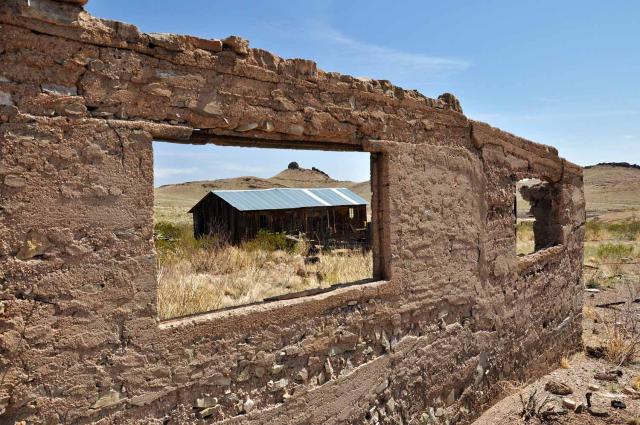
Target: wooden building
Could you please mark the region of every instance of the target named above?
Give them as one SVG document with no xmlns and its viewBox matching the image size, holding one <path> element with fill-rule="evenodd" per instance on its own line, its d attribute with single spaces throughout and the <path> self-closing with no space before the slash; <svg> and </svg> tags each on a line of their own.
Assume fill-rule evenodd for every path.
<svg viewBox="0 0 640 425">
<path fill-rule="evenodd" d="M 324 244 L 369 246 L 369 228 L 367 220 L 367 201 L 346 188 L 275 188 L 273 189 L 239 190 L 215 190 L 210 192 L 188 211 L 193 214 L 194 233 L 197 238 L 206 235 L 220 235 L 235 244 L 254 238 L 261 229 L 273 232 L 283 232 L 296 236 L 304 234 L 306 238 Z"/>
</svg>

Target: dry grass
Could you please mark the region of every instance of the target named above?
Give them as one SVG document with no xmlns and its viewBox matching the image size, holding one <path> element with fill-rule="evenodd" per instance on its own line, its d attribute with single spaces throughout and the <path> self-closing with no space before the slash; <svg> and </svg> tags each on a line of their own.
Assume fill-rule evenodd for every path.
<svg viewBox="0 0 640 425">
<path fill-rule="evenodd" d="M 626 334 L 615 329 L 609 332 L 605 337 L 603 346 L 606 359 L 612 363 L 623 364 L 634 358 L 636 349 L 637 342 L 633 339 L 629 338 Z"/>
<path fill-rule="evenodd" d="M 281 249 L 271 250 L 269 246 L 262 243 L 251 243 L 241 247 L 230 246 L 211 239 L 196 240 L 185 231 L 170 243 L 161 240 L 156 242 L 158 253 L 158 314 L 161 319 L 173 318 L 213 310 L 258 302 L 268 298 L 315 288 L 327 288 L 336 284 L 372 278 L 372 254 L 359 251 L 320 254 L 318 264 L 305 264 L 304 258 L 300 253 L 305 248 L 296 246 L 288 251 Z"/>
<path fill-rule="evenodd" d="M 564 369 L 569 369 L 571 366 L 570 361 L 568 358 L 564 357 L 563 356 L 560 362 L 560 367 Z"/>
<path fill-rule="evenodd" d="M 583 308 L 583 316 L 588 319 L 593 320 L 599 320 L 599 316 L 593 307 L 586 304 Z"/>
<path fill-rule="evenodd" d="M 596 219 L 589 220 L 585 225 L 584 274 L 586 288 L 596 288 L 605 291 L 615 288 L 621 296 L 620 300 L 628 301 L 628 303 L 610 308 L 597 308 L 587 305 L 583 308 L 584 318 L 600 329 L 596 337 L 588 335 L 601 348 L 605 358 L 618 366 L 635 361 L 640 352 L 638 344 L 640 343 L 640 324 L 638 320 L 638 313 L 632 301 L 637 297 L 635 288 L 640 274 L 640 245 L 639 241 L 640 223 L 633 215 L 632 217 L 614 222 L 607 222 Z"/>
<path fill-rule="evenodd" d="M 633 302 L 636 296 L 631 284 L 626 286 L 629 293 L 627 303 L 622 305 L 618 308 L 603 308 L 603 316 L 602 320 L 605 324 L 601 342 L 601 346 L 603 350 L 605 358 L 609 361 L 618 365 L 623 365 L 629 363 L 634 362 L 639 352 L 640 336 L 640 324 L 638 320 L 638 314 Z"/>
<path fill-rule="evenodd" d="M 534 236 L 533 228 L 534 220 L 518 220 L 516 227 L 516 251 L 518 255 L 524 255 L 529 254 L 534 252 L 535 241 Z"/>
</svg>

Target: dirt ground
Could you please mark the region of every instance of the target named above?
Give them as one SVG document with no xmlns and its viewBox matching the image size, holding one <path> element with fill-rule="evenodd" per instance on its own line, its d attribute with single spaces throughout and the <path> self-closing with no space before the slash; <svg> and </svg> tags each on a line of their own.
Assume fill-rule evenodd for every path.
<svg viewBox="0 0 640 425">
<path fill-rule="evenodd" d="M 555 371 L 524 387 L 509 391 L 509 395 L 475 421 L 473 425 L 554 424 L 640 424 L 640 393 L 633 389 L 634 382 L 637 389 L 640 377 L 640 354 L 638 344 L 638 326 L 640 315 L 640 282 L 635 273 L 627 273 L 625 282 L 602 289 L 585 289 L 585 318 L 583 322 L 583 339 L 585 351 L 565 360 Z M 569 386 L 573 393 L 563 396 L 552 394 L 544 389 L 550 380 Z M 531 396 L 536 402 L 538 414 L 529 419 L 523 419 L 523 404 L 521 397 L 526 404 Z M 585 410 L 580 414 L 562 407 L 564 397 L 584 405 Z M 591 392 L 592 410 L 606 413 L 607 417 L 597 417 L 588 412 L 586 395 Z M 618 370 L 616 378 L 610 381 L 595 378 L 596 374 L 605 373 Z M 545 419 L 541 413 L 549 409 L 562 413 Z M 613 400 L 623 402 L 627 408 L 617 409 L 612 407 Z M 632 357 L 632 360 L 620 365 L 621 357 Z M 547 398 L 547 404 L 540 410 L 539 405 Z M 609 304 L 625 301 L 623 304 Z M 629 354 L 635 349 L 635 354 Z"/>
</svg>

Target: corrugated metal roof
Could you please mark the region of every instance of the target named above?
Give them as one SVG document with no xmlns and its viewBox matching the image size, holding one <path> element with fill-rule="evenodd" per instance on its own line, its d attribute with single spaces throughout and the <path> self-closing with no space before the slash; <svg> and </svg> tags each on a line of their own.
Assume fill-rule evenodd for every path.
<svg viewBox="0 0 640 425">
<path fill-rule="evenodd" d="M 331 206 L 367 205 L 367 201 L 346 188 L 274 188 L 272 189 L 232 190 L 215 190 L 210 192 L 221 198 L 240 211 L 271 210 Z"/>
</svg>

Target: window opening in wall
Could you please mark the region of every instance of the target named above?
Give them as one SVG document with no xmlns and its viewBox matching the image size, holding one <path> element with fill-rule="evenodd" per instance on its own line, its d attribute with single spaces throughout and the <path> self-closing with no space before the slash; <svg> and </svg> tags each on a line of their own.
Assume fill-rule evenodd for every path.
<svg viewBox="0 0 640 425">
<path fill-rule="evenodd" d="M 372 197 L 371 170 L 376 162 L 369 153 L 218 146 L 154 142 L 154 178 L 155 182 L 154 229 L 158 276 L 158 313 L 161 320 L 261 302 L 311 294 L 351 283 L 363 283 L 374 280 L 374 258 L 371 201 Z"/>
<path fill-rule="evenodd" d="M 518 255 L 525 255 L 560 244 L 561 238 L 561 227 L 558 220 L 558 210 L 557 191 L 553 184 L 534 178 L 528 178 L 516 182 L 516 193 L 514 199 L 514 209 L 516 236 L 516 251 Z"/>
</svg>

